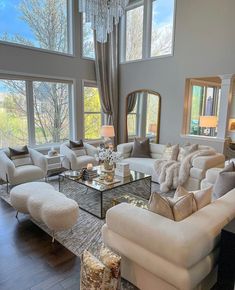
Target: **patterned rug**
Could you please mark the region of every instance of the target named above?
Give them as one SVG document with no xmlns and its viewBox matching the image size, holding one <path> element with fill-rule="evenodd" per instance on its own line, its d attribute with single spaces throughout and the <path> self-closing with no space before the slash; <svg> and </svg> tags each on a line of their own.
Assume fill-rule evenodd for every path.
<svg viewBox="0 0 235 290">
<path fill-rule="evenodd" d="M 105 222 L 105 220 L 102 220 L 82 210 L 80 210 L 78 219 L 77 224 L 71 230 L 55 233 L 55 239 L 64 246 L 76 255 L 80 257 L 84 250 L 87 249 L 97 257 L 102 244 L 101 229 Z M 6 191 L 6 185 L 2 184 L 4 185 L 0 185 L 0 197 L 4 200 L 10 205 L 10 199 L 9 195 Z M 52 236 L 52 232 L 42 223 L 40 223 L 34 220 L 29 216 L 30 219 L 43 230 Z M 126 289 L 130 290 L 132 289 L 137 289 L 129 283 L 125 281 L 123 281 L 122 289 Z M 53 185 L 56 190 L 58 190 L 58 178 L 50 178 L 49 183 Z M 159 191 L 159 185 L 153 182 L 151 187 L 152 191 Z M 66 196 L 74 199 L 74 193 L 71 189 L 71 192 L 67 192 Z M 166 195 L 172 196 L 172 191 Z M 22 214 L 18 214 L 19 221 Z"/>
</svg>

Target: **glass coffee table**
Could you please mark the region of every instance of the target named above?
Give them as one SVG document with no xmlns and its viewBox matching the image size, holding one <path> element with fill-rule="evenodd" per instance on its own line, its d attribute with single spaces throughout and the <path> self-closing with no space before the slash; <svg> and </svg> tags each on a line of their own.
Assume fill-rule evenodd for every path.
<svg viewBox="0 0 235 290">
<path fill-rule="evenodd" d="M 132 198 L 129 200 L 133 200 L 134 196 L 136 200 L 140 199 L 142 205 L 146 200 L 146 206 L 151 193 L 151 176 L 146 174 L 135 171 L 130 171 L 130 176 L 123 178 L 119 176 L 115 176 L 115 180 L 120 181 L 112 184 L 103 184 L 103 181 L 97 181 L 97 177 L 89 181 L 85 181 L 75 176 L 71 176 L 66 172 L 59 174 L 59 191 L 63 193 L 68 197 L 78 202 L 80 208 L 89 213 L 101 219 L 105 218 L 106 211 L 111 207 L 116 204 L 123 201 L 128 202 L 129 198 L 122 198 L 125 196 L 130 195 Z M 94 168 L 98 170 L 98 176 L 101 172 L 101 168 L 102 167 L 98 166 Z"/>
</svg>

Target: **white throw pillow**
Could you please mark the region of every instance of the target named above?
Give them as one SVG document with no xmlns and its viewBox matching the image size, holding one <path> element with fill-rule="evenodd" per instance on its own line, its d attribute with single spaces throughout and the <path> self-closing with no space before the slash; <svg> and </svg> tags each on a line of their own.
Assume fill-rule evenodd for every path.
<svg viewBox="0 0 235 290">
<path fill-rule="evenodd" d="M 179 144 L 177 144 L 172 146 L 170 145 L 166 145 L 166 147 L 164 151 L 161 159 L 168 160 L 177 160 L 178 155 L 179 151 Z"/>
</svg>

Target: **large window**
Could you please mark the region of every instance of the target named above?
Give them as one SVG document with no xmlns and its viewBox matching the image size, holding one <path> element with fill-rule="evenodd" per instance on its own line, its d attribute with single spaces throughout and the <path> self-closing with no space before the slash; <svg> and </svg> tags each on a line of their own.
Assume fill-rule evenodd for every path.
<svg viewBox="0 0 235 290">
<path fill-rule="evenodd" d="M 91 27 L 91 23 L 85 21 L 85 16 L 83 13 L 82 18 L 82 56 L 86 58 L 90 58 L 93 59 L 95 58 L 94 41 L 94 35 L 93 31 Z"/>
<path fill-rule="evenodd" d="M 152 19 L 151 42 L 151 56 L 154 57 L 154 56 L 169 55 L 172 53 L 173 37 L 174 10 L 174 0 L 152 0 Z"/>
<path fill-rule="evenodd" d="M 145 6 L 141 5 L 137 7 L 126 11 L 126 60 L 128 61 L 140 59 L 142 58 L 142 53 L 143 31 L 143 15 L 144 7 Z"/>
<path fill-rule="evenodd" d="M 188 134 L 194 135 L 198 135 L 214 137 L 217 135 L 217 127 L 219 111 L 220 97 L 221 92 L 220 85 L 215 84 L 208 82 L 192 80 L 189 81 L 188 102 L 190 108 L 188 112 Z"/>
<path fill-rule="evenodd" d="M 13 43 L 59 52 L 66 53 L 71 53 L 70 48 L 69 26 L 70 27 L 68 19 L 69 7 L 70 0 L 57 0 L 55 1 L 49 0 L 0 0 L 0 40 Z"/>
<path fill-rule="evenodd" d="M 94 84 L 90 83 L 85 83 L 83 88 L 84 100 L 84 138 L 90 140 L 94 139 L 98 139 L 101 137 L 100 133 L 102 122 L 102 116 L 100 100 L 98 89 Z"/>
<path fill-rule="evenodd" d="M 127 7 L 124 19 L 122 19 L 121 26 L 122 37 L 121 54 L 121 62 L 152 58 L 153 57 L 172 55 L 173 51 L 174 18 L 175 8 L 175 0 L 142 0 L 140 1 L 130 1 L 130 5 Z"/>
<path fill-rule="evenodd" d="M 60 82 L 33 80 L 16 80 L 12 79 L 0 79 L 0 148 L 17 145 L 26 145 L 24 144 L 35 145 L 57 143 L 69 139 L 70 132 L 69 113 L 69 104 L 71 88 L 71 84 Z"/>
</svg>

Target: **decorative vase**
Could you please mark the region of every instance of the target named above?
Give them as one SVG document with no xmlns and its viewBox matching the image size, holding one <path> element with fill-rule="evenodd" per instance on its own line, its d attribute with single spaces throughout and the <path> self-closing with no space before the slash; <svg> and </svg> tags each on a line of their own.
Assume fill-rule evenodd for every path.
<svg viewBox="0 0 235 290">
<path fill-rule="evenodd" d="M 108 182 L 113 182 L 115 174 L 114 170 L 110 170 L 112 171 L 107 171 L 106 173 L 105 180 Z"/>
<path fill-rule="evenodd" d="M 104 169 L 109 171 L 113 170 L 113 164 L 109 164 L 111 163 L 107 160 L 104 160 Z"/>
</svg>

